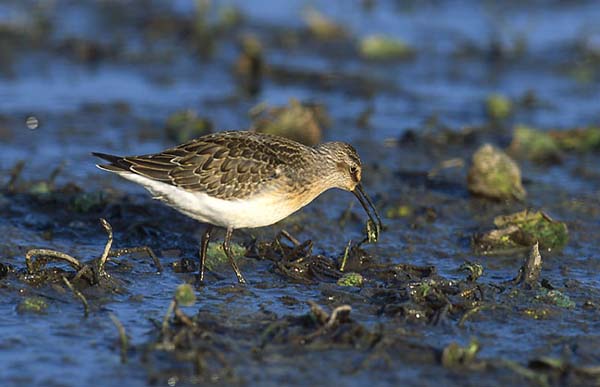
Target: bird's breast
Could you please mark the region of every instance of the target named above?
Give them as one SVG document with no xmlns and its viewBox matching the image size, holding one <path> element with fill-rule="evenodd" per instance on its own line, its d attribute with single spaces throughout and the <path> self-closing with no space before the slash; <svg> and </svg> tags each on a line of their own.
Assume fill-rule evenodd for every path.
<svg viewBox="0 0 600 387">
<path fill-rule="evenodd" d="M 285 218 L 298 210 L 311 201 L 307 197 L 299 198 L 287 192 L 277 190 L 266 193 L 261 193 L 244 199 L 232 200 L 225 200 L 212 197 L 202 193 L 195 194 L 196 200 L 196 204 L 192 206 L 194 210 L 194 218 L 206 222 L 225 227 L 240 228 L 253 228 L 267 226 L 275 223 Z"/>
<path fill-rule="evenodd" d="M 145 177 L 131 173 L 122 173 L 121 175 L 126 178 L 142 185 L 151 192 L 153 196 L 186 215 L 194 219 L 221 227 L 244 228 L 253 228 L 271 225 L 283 219 L 308 204 L 323 191 L 322 187 L 308 185 L 299 190 L 289 186 L 279 185 L 242 199 L 226 200 L 211 196 L 205 193 L 188 191 L 172 185 L 149 179 Z"/>
</svg>

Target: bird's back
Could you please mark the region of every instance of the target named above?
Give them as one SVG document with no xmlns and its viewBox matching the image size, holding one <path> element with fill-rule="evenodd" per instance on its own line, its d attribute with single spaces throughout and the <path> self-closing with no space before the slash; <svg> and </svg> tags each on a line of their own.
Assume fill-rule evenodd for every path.
<svg viewBox="0 0 600 387">
<path fill-rule="evenodd" d="M 97 153 L 95 155 L 111 163 L 98 166 L 103 169 L 121 174 L 132 173 L 159 182 L 171 185 L 192 192 L 201 192 L 215 198 L 227 200 L 244 199 L 256 194 L 267 187 L 276 180 L 278 184 L 298 184 L 301 180 L 297 174 L 302 172 L 304 164 L 311 160 L 313 149 L 296 142 L 280 137 L 245 131 L 233 131 L 210 134 L 155 154 L 121 157 Z M 288 176 L 291 172 L 297 176 Z"/>
</svg>

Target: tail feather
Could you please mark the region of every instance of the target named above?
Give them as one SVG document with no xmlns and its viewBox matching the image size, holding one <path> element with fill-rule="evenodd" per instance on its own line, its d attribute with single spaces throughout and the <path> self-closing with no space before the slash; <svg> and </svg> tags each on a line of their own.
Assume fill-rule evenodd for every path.
<svg viewBox="0 0 600 387">
<path fill-rule="evenodd" d="M 96 166 L 101 169 L 108 171 L 115 172 L 119 172 L 130 171 L 130 165 L 123 157 L 113 155 L 96 152 L 92 152 L 92 155 L 107 161 L 111 164 L 97 164 Z"/>
</svg>

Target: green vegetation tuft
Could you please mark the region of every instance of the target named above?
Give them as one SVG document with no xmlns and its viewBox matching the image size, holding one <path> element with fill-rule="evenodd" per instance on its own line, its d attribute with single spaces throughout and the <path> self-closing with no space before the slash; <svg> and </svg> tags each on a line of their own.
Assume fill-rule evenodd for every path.
<svg viewBox="0 0 600 387">
<path fill-rule="evenodd" d="M 492 94 L 487 97 L 486 102 L 486 110 L 489 117 L 494 120 L 501 120 L 505 119 L 511 115 L 513 110 L 513 105 L 510 99 L 500 94 Z"/>
<path fill-rule="evenodd" d="M 405 42 L 399 39 L 380 35 L 371 35 L 362 39 L 359 44 L 360 55 L 367 59 L 377 60 L 396 59 L 408 58 L 414 54 L 414 50 Z"/>
<path fill-rule="evenodd" d="M 350 272 L 345 274 L 340 278 L 338 279 L 337 284 L 337 285 L 347 287 L 360 287 L 364 284 L 364 279 L 362 275 L 358 273 Z"/>
<path fill-rule="evenodd" d="M 188 284 L 182 284 L 177 287 L 174 297 L 178 304 L 182 306 L 189 306 L 193 305 L 196 301 L 196 295 L 194 290 L 192 286 Z"/>
<path fill-rule="evenodd" d="M 27 313 L 43 314 L 47 311 L 48 305 L 44 298 L 33 296 L 32 297 L 28 297 L 22 300 L 17 307 L 17 312 L 22 314 Z"/>
</svg>

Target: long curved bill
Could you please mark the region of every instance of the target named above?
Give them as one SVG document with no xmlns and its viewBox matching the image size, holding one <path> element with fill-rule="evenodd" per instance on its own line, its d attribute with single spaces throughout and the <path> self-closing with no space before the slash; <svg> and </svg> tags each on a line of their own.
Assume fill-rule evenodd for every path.
<svg viewBox="0 0 600 387">
<path fill-rule="evenodd" d="M 364 191 L 361 185 L 362 184 L 358 184 L 352 192 L 355 195 L 367 214 L 369 218 L 369 222 L 367 224 L 367 240 L 370 242 L 376 242 L 378 239 L 382 228 L 382 224 L 381 220 L 373 203 Z"/>
</svg>

